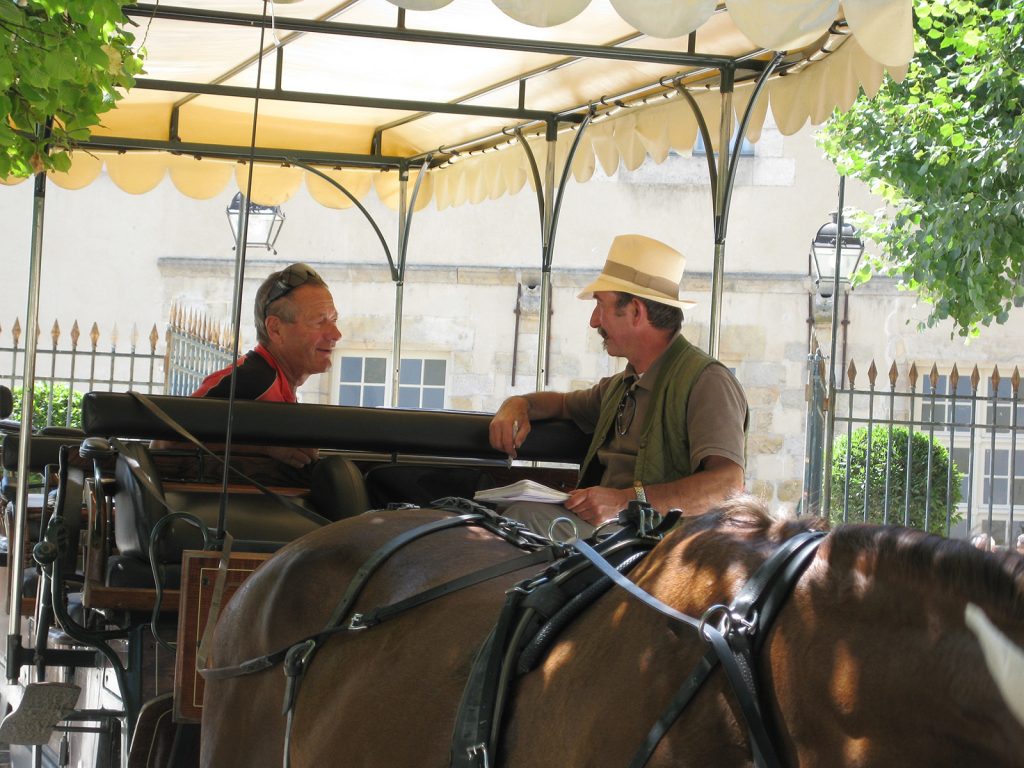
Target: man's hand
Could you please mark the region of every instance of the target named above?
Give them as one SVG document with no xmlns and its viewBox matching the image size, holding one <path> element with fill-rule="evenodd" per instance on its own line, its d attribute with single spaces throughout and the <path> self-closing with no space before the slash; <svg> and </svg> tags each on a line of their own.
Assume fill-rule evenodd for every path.
<svg viewBox="0 0 1024 768">
<path fill-rule="evenodd" d="M 489 439 L 492 447 L 505 453 L 512 459 L 516 458 L 517 450 L 522 444 L 531 430 L 529 415 L 529 401 L 523 396 L 514 396 L 505 400 L 491 421 L 489 427 Z"/>
<path fill-rule="evenodd" d="M 298 469 L 301 469 L 319 458 L 319 450 L 315 448 L 304 448 L 271 446 L 272 447 L 262 447 L 259 450 L 283 463 Z"/>
<path fill-rule="evenodd" d="M 596 527 L 607 519 L 617 517 L 619 511 L 628 507 L 629 502 L 636 499 L 633 489 L 618 489 L 596 486 L 571 491 L 569 499 L 564 502 L 564 506 L 585 521 Z"/>
</svg>

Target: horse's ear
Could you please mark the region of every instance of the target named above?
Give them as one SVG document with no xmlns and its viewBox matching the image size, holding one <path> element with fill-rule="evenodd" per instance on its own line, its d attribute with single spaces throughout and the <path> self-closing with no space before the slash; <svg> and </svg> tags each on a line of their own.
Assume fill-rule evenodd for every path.
<svg viewBox="0 0 1024 768">
<path fill-rule="evenodd" d="M 1009 708 L 1024 726 L 1024 651 L 999 630 L 987 617 L 981 608 L 972 603 L 968 603 L 965 609 L 965 622 L 979 640 L 987 666 Z"/>
</svg>

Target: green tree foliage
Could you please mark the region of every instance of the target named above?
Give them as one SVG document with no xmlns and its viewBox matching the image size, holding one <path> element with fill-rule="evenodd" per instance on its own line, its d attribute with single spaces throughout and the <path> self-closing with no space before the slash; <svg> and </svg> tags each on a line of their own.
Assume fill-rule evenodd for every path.
<svg viewBox="0 0 1024 768">
<path fill-rule="evenodd" d="M 857 279 L 864 280 L 870 267 L 894 277 L 933 305 L 928 326 L 950 317 L 961 335 L 977 334 L 979 325 L 1006 321 L 1014 299 L 1024 297 L 1024 221 L 1024 113 L 1021 108 L 1024 97 L 1024 0 L 915 0 L 916 56 L 903 83 L 886 80 L 873 100 L 862 97 L 847 114 L 833 116 L 820 134 L 820 144 L 842 173 L 862 179 L 889 203 L 888 210 L 857 222 L 882 249 L 882 257 L 867 265 Z"/>
<path fill-rule="evenodd" d="M 875 426 L 870 433 L 870 462 L 865 461 L 869 450 L 869 434 L 866 426 L 854 431 L 848 444 L 847 435 L 840 435 L 834 442 L 832 465 L 832 504 L 831 521 L 833 525 L 843 522 L 842 503 L 847 490 L 846 477 L 849 469 L 849 522 L 864 522 L 865 467 L 869 476 L 867 522 L 876 523 L 904 524 L 906 506 L 908 431 L 906 427 L 894 427 L 890 433 L 886 426 Z M 914 432 L 911 440 L 909 526 L 924 530 L 927 509 L 927 530 L 933 533 L 946 534 L 947 509 L 952 509 L 950 523 L 955 524 L 963 516 L 955 509 L 961 498 L 960 483 L 962 476 L 945 447 L 922 432 Z M 887 467 L 888 471 L 889 513 L 885 514 Z M 930 494 L 928 493 L 929 459 L 931 468 Z M 947 480 L 950 484 L 950 499 L 947 499 Z"/>
<path fill-rule="evenodd" d="M 124 29 L 123 1 L 109 0 L 0 0 L 0 115 L 0 177 L 24 177 L 46 169 L 65 170 L 71 165 L 67 150 L 90 136 L 90 130 L 100 122 L 100 115 L 112 108 L 121 95 L 118 90 L 131 87 L 142 68 L 141 52 L 133 51 L 134 34 Z M 49 139 L 36 129 L 52 118 L 53 123 Z"/>
<path fill-rule="evenodd" d="M 32 425 L 35 430 L 49 425 L 62 426 L 81 427 L 81 411 L 82 393 L 70 390 L 66 385 L 54 384 L 52 388 L 52 405 L 50 384 L 36 383 L 34 388 Z M 21 417 L 23 387 L 15 387 L 12 391 L 14 402 L 14 407 L 11 418 L 20 421 Z M 70 396 L 71 411 L 71 421 L 67 422 L 67 410 Z"/>
</svg>

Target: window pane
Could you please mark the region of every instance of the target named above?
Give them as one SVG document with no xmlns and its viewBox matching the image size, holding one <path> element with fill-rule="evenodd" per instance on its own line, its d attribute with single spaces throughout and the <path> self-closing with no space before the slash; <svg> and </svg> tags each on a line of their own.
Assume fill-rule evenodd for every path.
<svg viewBox="0 0 1024 768">
<path fill-rule="evenodd" d="M 400 367 L 400 383 L 404 385 L 419 385 L 422 380 L 422 371 L 423 361 L 419 359 L 402 359 Z"/>
<path fill-rule="evenodd" d="M 371 383 L 376 383 L 383 384 L 386 380 L 386 358 L 372 357 L 374 358 L 366 358 L 365 365 L 365 376 L 364 381 Z"/>
<path fill-rule="evenodd" d="M 1008 474 L 1009 452 L 1005 450 L 996 450 L 994 454 L 994 460 L 992 466 L 992 473 L 1004 477 Z"/>
<path fill-rule="evenodd" d="M 443 389 L 425 388 L 423 391 L 422 404 L 422 408 L 438 410 L 443 409 L 444 405 L 444 393 Z"/>
<path fill-rule="evenodd" d="M 363 405 L 369 407 L 380 407 L 384 405 L 384 394 L 385 390 L 383 386 L 365 386 L 363 394 Z"/>
<path fill-rule="evenodd" d="M 343 356 L 341 360 L 341 366 L 340 377 L 342 382 L 360 382 L 362 377 L 362 358 L 358 357 Z"/>
<path fill-rule="evenodd" d="M 348 406 L 356 406 L 360 405 L 360 387 L 357 385 L 342 385 L 340 388 L 340 404 Z"/>
<path fill-rule="evenodd" d="M 1024 504 L 1024 478 L 1018 478 L 1020 477 L 1014 479 L 1013 485 L 1014 497 L 1013 501 L 1015 507 L 1020 504 Z"/>
<path fill-rule="evenodd" d="M 419 398 L 420 390 L 416 387 L 403 387 L 399 388 L 399 407 L 412 408 L 420 408 Z"/>
<path fill-rule="evenodd" d="M 969 497 L 970 479 L 967 474 L 970 468 L 970 450 L 966 448 L 954 448 L 952 454 L 956 469 L 960 471 L 962 476 L 960 485 L 961 495 L 961 501 L 966 502 Z"/>
<path fill-rule="evenodd" d="M 423 381 L 424 385 L 443 386 L 445 383 L 446 360 L 426 360 Z"/>
</svg>

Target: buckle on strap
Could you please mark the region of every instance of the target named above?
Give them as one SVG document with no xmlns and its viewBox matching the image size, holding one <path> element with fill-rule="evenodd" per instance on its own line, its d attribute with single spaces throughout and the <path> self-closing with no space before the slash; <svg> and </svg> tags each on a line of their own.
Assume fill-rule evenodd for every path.
<svg viewBox="0 0 1024 768">
<path fill-rule="evenodd" d="M 698 627 L 698 632 L 704 640 L 710 642 L 711 638 L 707 630 L 709 624 L 713 626 L 715 617 L 720 614 L 722 618 L 718 619 L 717 628 L 718 632 L 725 637 L 732 635 L 739 635 L 752 636 L 756 630 L 758 616 L 756 611 L 748 618 L 735 611 L 729 606 L 721 604 L 716 604 L 709 607 L 701 617 Z"/>
<path fill-rule="evenodd" d="M 482 768 L 490 768 L 489 754 L 485 743 L 478 743 L 467 748 L 466 752 L 469 759 L 474 762 L 479 761 L 478 765 Z"/>
</svg>

